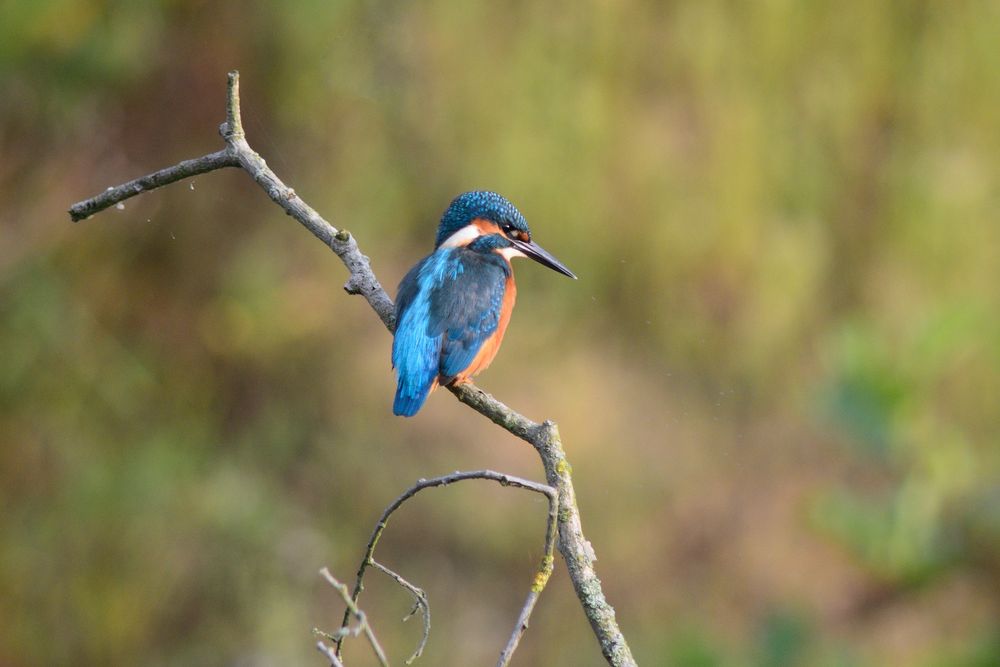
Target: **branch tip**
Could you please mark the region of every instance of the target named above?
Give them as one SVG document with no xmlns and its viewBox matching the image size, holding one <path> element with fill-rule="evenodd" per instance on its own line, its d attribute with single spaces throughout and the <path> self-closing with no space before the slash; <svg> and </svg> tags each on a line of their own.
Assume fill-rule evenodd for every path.
<svg viewBox="0 0 1000 667">
<path fill-rule="evenodd" d="M 243 139 L 245 135 L 242 127 L 239 90 L 239 74 L 238 70 L 232 70 L 228 75 L 226 115 L 225 130 L 223 135 L 227 142 L 237 139 Z"/>
<path fill-rule="evenodd" d="M 381 667 L 388 667 L 388 661 L 382 648 L 368 622 L 366 614 L 358 607 L 355 601 L 349 594 L 348 587 L 339 581 L 329 572 L 328 568 L 322 567 L 319 573 L 340 595 L 345 604 L 348 617 L 353 616 L 357 622 L 357 627 L 354 631 L 349 628 L 347 623 L 342 625 L 336 636 L 318 631 L 332 641 L 336 641 L 336 649 L 329 649 L 329 655 L 339 657 L 341 643 L 347 634 L 359 635 L 363 633 L 368 641 Z"/>
</svg>

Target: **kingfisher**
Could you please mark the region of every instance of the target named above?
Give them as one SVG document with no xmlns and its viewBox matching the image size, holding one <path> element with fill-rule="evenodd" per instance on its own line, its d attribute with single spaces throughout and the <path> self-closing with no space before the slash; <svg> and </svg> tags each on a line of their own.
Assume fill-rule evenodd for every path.
<svg viewBox="0 0 1000 667">
<path fill-rule="evenodd" d="M 497 354 L 514 306 L 516 290 L 511 261 L 515 257 L 528 257 L 570 278 L 577 278 L 566 266 L 532 240 L 531 233 L 525 218 L 511 202 L 494 191 L 472 191 L 457 196 L 444 212 L 438 228 L 433 252 L 421 260 L 405 275 L 398 288 L 392 358 L 397 377 L 397 387 L 393 407 L 394 415 L 413 416 L 418 412 L 431 392 L 438 386 L 465 382 L 486 368 Z"/>
</svg>

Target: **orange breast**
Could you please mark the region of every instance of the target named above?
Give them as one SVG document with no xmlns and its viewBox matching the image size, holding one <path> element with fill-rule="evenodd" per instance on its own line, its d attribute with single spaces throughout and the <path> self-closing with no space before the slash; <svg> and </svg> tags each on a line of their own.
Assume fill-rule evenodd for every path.
<svg viewBox="0 0 1000 667">
<path fill-rule="evenodd" d="M 463 371 L 455 376 L 454 383 L 463 383 L 469 381 L 469 379 L 488 367 L 498 352 L 512 313 L 516 297 L 516 287 L 512 272 L 507 279 L 497 329 L 489 338 L 485 340 L 470 365 Z"/>
</svg>

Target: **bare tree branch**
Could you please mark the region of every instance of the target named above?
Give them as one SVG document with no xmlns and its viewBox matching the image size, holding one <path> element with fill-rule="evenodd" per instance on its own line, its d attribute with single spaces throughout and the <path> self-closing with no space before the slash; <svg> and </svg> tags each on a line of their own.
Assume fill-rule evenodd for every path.
<svg viewBox="0 0 1000 667">
<path fill-rule="evenodd" d="M 554 569 L 554 546 L 557 532 L 558 506 L 559 501 L 558 492 L 551 487 L 547 487 L 548 512 L 544 552 L 540 566 L 536 573 L 529 593 L 524 603 L 511 636 L 502 652 L 498 661 L 498 667 L 507 667 L 524 633 L 527 629 L 530 616 L 539 597 Z"/>
<path fill-rule="evenodd" d="M 354 617 L 358 625 L 354 630 L 350 630 L 347 623 L 342 626 L 336 637 L 315 629 L 314 632 L 336 640 L 338 648 L 347 634 L 359 635 L 363 633 L 371 646 L 381 666 L 388 667 L 388 661 L 382 648 L 368 622 L 366 614 L 359 608 L 355 601 L 349 594 L 347 586 L 332 576 L 328 569 L 324 567 L 320 571 L 320 575 L 340 594 L 346 605 L 346 618 Z M 327 653 L 327 647 L 319 641 L 320 652 Z M 336 664 L 342 664 L 335 653 Z"/>
<path fill-rule="evenodd" d="M 400 576 L 374 560 L 374 552 L 391 515 L 405 502 L 423 490 L 447 485 L 471 479 L 483 479 L 497 482 L 502 485 L 528 490 L 544 495 L 549 504 L 544 552 L 540 569 L 536 572 L 531 589 L 523 606 L 514 630 L 498 662 L 499 667 L 507 665 L 527 625 L 532 610 L 552 571 L 558 511 L 558 494 L 554 488 L 510 475 L 489 470 L 466 472 L 457 472 L 429 479 L 420 479 L 396 499 L 385 509 L 377 522 L 358 570 L 352 598 L 356 604 L 364 588 L 363 582 L 367 567 L 374 567 L 386 573 L 417 596 L 418 603 L 424 603 L 425 623 L 425 633 L 415 654 L 408 660 L 407 665 L 421 654 L 428 637 L 430 629 L 429 609 L 424 592 L 405 581 Z M 346 628 L 350 620 L 350 614 L 346 612 L 340 628 Z M 336 651 L 339 656 L 343 639 L 336 643 Z"/>
<path fill-rule="evenodd" d="M 186 178 L 223 168 L 240 166 L 235 156 L 228 150 L 224 149 L 195 159 L 185 160 L 179 163 L 115 187 L 109 187 L 106 191 L 95 197 L 73 205 L 69 210 L 72 220 L 76 222 L 88 218 L 94 214 L 132 197 Z"/>
<path fill-rule="evenodd" d="M 333 648 L 328 646 L 322 641 L 317 641 L 317 649 L 330 661 L 331 667 L 345 667 L 336 654 Z"/>
<path fill-rule="evenodd" d="M 408 666 L 421 656 L 429 638 L 431 625 L 429 603 L 425 592 L 411 583 L 394 571 L 375 560 L 370 560 L 370 566 L 380 570 L 414 595 L 415 603 L 411 611 L 402 619 L 404 622 L 420 611 L 424 620 L 424 625 L 422 638 L 413 654 L 405 662 Z M 339 642 L 336 649 L 340 650 Z"/>
<path fill-rule="evenodd" d="M 263 160 L 246 142 L 239 113 L 238 72 L 230 72 L 226 119 L 220 129 L 226 143 L 224 150 L 159 171 L 73 205 L 70 209 L 71 219 L 78 221 L 141 192 L 147 191 L 189 176 L 220 168 L 238 165 L 250 174 L 273 201 L 332 249 L 345 264 L 350 274 L 344 289 L 349 293 L 363 295 L 389 330 L 393 331 L 395 322 L 393 303 L 372 272 L 368 258 L 361 253 L 352 235 L 331 225 L 279 180 Z M 584 536 L 576 503 L 570 468 L 555 422 L 534 423 L 470 383 L 447 388 L 460 400 L 509 432 L 532 445 L 541 458 L 548 484 L 558 490 L 559 499 L 558 521 L 559 531 L 558 548 L 565 562 L 576 593 L 607 661 L 616 667 L 636 664 L 627 643 L 618 626 L 613 607 L 607 602 L 593 566 L 594 551 Z"/>
</svg>

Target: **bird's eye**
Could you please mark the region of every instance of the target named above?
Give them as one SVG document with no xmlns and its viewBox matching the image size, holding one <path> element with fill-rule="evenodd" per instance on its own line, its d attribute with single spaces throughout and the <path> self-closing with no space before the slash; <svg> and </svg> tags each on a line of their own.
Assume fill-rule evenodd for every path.
<svg viewBox="0 0 1000 667">
<path fill-rule="evenodd" d="M 505 233 L 509 234 L 514 228 L 512 224 L 508 223 L 504 223 L 501 228 Z"/>
</svg>

